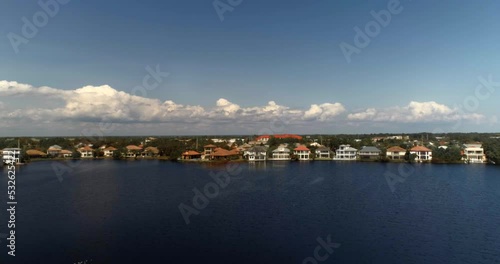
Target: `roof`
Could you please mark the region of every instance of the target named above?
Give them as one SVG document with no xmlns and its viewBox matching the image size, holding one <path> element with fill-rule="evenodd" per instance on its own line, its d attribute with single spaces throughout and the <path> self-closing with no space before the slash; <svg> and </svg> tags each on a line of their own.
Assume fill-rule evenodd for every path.
<svg viewBox="0 0 500 264">
<path fill-rule="evenodd" d="M 50 149 L 57 149 L 61 150 L 63 148 L 61 146 L 57 145 L 53 145 L 48 148 Z"/>
<path fill-rule="evenodd" d="M 153 147 L 151 146 L 149 147 L 148 147 L 143 151 L 147 152 L 151 152 L 155 154 L 158 154 L 159 153 L 159 149 L 157 147 Z"/>
<path fill-rule="evenodd" d="M 387 149 L 388 152 L 404 152 L 407 150 L 403 148 L 398 146 L 393 146 Z"/>
<path fill-rule="evenodd" d="M 218 146 L 211 144 L 207 145 L 205 145 L 204 148 L 215 148 Z"/>
<path fill-rule="evenodd" d="M 373 146 L 363 146 L 359 152 L 381 152 L 381 150 Z"/>
<path fill-rule="evenodd" d="M 315 150 L 324 151 L 330 151 L 330 148 L 323 146 L 319 147 Z"/>
<path fill-rule="evenodd" d="M 68 150 L 61 150 L 60 154 L 72 154 L 72 151 Z"/>
<path fill-rule="evenodd" d="M 84 147 L 77 149 L 80 151 L 93 151 L 93 149 L 88 146 L 84 146 Z"/>
<path fill-rule="evenodd" d="M 410 149 L 412 150 L 409 151 L 418 151 L 431 152 L 431 150 L 423 146 L 416 146 Z"/>
<path fill-rule="evenodd" d="M 142 148 L 138 146 L 133 145 L 129 145 L 125 147 L 128 149 L 126 150 L 142 150 Z"/>
<path fill-rule="evenodd" d="M 277 152 L 290 152 L 290 149 L 283 147 L 278 147 L 278 148 L 272 151 L 272 152 L 276 153 Z"/>
<path fill-rule="evenodd" d="M 230 156 L 237 155 L 240 153 L 238 152 L 231 151 L 221 148 L 216 148 L 212 154 L 210 155 L 215 156 Z"/>
<path fill-rule="evenodd" d="M 115 151 L 118 149 L 111 146 L 108 147 L 107 147 L 103 150 L 106 151 Z"/>
<path fill-rule="evenodd" d="M 191 151 L 187 151 L 183 153 L 182 152 L 182 156 L 195 156 L 200 155 L 202 154 L 196 151 L 190 150 Z"/>
<path fill-rule="evenodd" d="M 267 150 L 267 148 L 263 146 L 255 146 L 253 147 L 248 149 L 247 151 L 252 152 L 266 152 Z"/>
<path fill-rule="evenodd" d="M 33 149 L 29 149 L 31 150 L 27 150 L 26 152 L 28 156 L 47 156 L 47 154 L 41 151 Z"/>
<path fill-rule="evenodd" d="M 302 145 L 300 145 L 293 150 L 298 151 L 309 151 L 309 150 L 306 146 Z"/>
</svg>

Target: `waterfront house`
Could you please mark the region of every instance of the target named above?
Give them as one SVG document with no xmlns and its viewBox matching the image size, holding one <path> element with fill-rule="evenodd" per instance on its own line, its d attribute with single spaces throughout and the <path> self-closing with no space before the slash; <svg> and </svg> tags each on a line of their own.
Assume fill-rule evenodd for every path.
<svg viewBox="0 0 500 264">
<path fill-rule="evenodd" d="M 319 146 L 315 151 L 315 156 L 316 158 L 325 159 L 331 159 L 331 150 L 327 147 L 323 146 Z"/>
<path fill-rule="evenodd" d="M 115 151 L 117 151 L 117 148 L 110 146 L 108 147 L 107 147 L 103 149 L 103 153 L 104 157 L 112 157 Z"/>
<path fill-rule="evenodd" d="M 73 152 L 69 150 L 63 149 L 62 151 L 61 149 L 60 156 L 61 157 L 68 158 L 73 156 Z"/>
<path fill-rule="evenodd" d="M 248 161 L 265 161 L 267 157 L 266 155 L 267 153 L 267 148 L 263 146 L 255 146 L 251 148 L 250 148 L 244 152 L 244 155 Z"/>
<path fill-rule="evenodd" d="M 47 154 L 54 157 L 58 157 L 59 156 L 62 149 L 62 147 L 58 145 L 53 145 L 49 147 L 47 151 Z"/>
<path fill-rule="evenodd" d="M 26 151 L 26 154 L 31 158 L 43 158 L 47 156 L 48 155 L 44 152 L 34 149 L 30 149 Z"/>
<path fill-rule="evenodd" d="M 394 146 L 387 149 L 386 156 L 388 159 L 395 160 L 403 160 L 406 153 L 406 149 L 403 148 L 398 146 Z"/>
<path fill-rule="evenodd" d="M 203 155 L 205 159 L 209 159 L 214 151 L 217 147 L 216 145 L 210 144 L 209 145 L 205 145 L 204 148 Z"/>
<path fill-rule="evenodd" d="M 134 145 L 130 145 L 126 146 L 126 148 L 127 152 L 125 154 L 126 157 L 129 158 L 133 158 L 137 157 L 138 154 L 141 153 L 142 149 L 142 147 Z"/>
<path fill-rule="evenodd" d="M 10 160 L 13 160 L 15 164 L 16 163 L 19 163 L 21 158 L 21 149 L 19 148 L 6 148 L 2 150 L 2 161 L 5 163 Z"/>
<path fill-rule="evenodd" d="M 146 147 L 143 152 L 142 155 L 146 157 L 154 157 L 158 156 L 160 151 L 158 151 L 160 150 L 156 147 L 149 146 L 151 147 Z"/>
<path fill-rule="evenodd" d="M 290 149 L 289 149 L 282 145 L 281 144 L 278 148 L 272 151 L 272 159 L 275 160 L 289 160 L 291 159 L 290 154 Z"/>
<path fill-rule="evenodd" d="M 238 152 L 234 151 L 230 151 L 222 148 L 215 148 L 211 153 L 209 157 L 210 159 L 215 160 L 226 160 L 238 158 L 239 154 L 239 150 Z"/>
<path fill-rule="evenodd" d="M 376 160 L 380 159 L 381 150 L 373 146 L 363 146 L 359 151 L 359 158 L 362 160 Z"/>
<path fill-rule="evenodd" d="M 189 160 L 196 159 L 200 159 L 202 154 L 196 151 L 190 150 L 190 151 L 183 152 L 181 156 L 183 160 Z"/>
<path fill-rule="evenodd" d="M 294 155 L 300 160 L 309 160 L 310 158 L 310 149 L 303 145 L 300 145 L 294 149 Z"/>
<path fill-rule="evenodd" d="M 340 145 L 338 149 L 336 151 L 335 157 L 332 159 L 337 160 L 356 160 L 357 156 L 357 149 L 353 148 L 349 145 Z"/>
<path fill-rule="evenodd" d="M 410 149 L 410 154 L 415 154 L 416 156 L 415 161 L 423 162 L 424 161 L 431 161 L 432 159 L 432 151 L 429 149 L 423 146 L 416 146 Z"/>
<path fill-rule="evenodd" d="M 468 162 L 471 163 L 482 163 L 486 161 L 486 158 L 484 154 L 484 150 L 481 143 L 477 142 L 478 143 L 474 143 L 464 144 L 464 148 L 463 152 L 465 157 L 463 159 Z"/>
<path fill-rule="evenodd" d="M 81 156 L 81 158 L 92 158 L 93 156 L 93 150 L 92 148 L 88 146 L 85 146 L 80 148 L 76 151 L 80 152 Z"/>
</svg>

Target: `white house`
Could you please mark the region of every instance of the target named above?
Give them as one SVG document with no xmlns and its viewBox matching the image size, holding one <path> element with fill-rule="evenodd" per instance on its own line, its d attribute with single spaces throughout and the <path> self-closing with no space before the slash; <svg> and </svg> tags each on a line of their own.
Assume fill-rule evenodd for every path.
<svg viewBox="0 0 500 264">
<path fill-rule="evenodd" d="M 8 161 L 13 160 L 15 164 L 16 163 L 19 163 L 21 156 L 21 149 L 19 148 L 6 148 L 2 150 L 2 160 L 5 164 Z"/>
<path fill-rule="evenodd" d="M 263 146 L 255 146 L 248 149 L 244 152 L 244 156 L 247 157 L 248 161 L 265 161 L 266 159 L 267 148 Z"/>
<path fill-rule="evenodd" d="M 386 152 L 386 156 L 388 159 L 395 160 L 403 160 L 406 153 L 406 149 L 403 148 L 398 146 L 394 146 L 389 148 L 388 148 Z"/>
<path fill-rule="evenodd" d="M 481 143 L 471 143 L 469 144 L 464 144 L 464 153 L 465 157 L 464 158 L 467 162 L 474 163 L 482 163 L 486 161 L 486 158 L 484 154 L 484 150 Z"/>
<path fill-rule="evenodd" d="M 300 161 L 301 160 L 309 160 L 310 158 L 310 149 L 303 145 L 300 145 L 294 149 L 294 153 Z"/>
<path fill-rule="evenodd" d="M 112 157 L 115 151 L 117 151 L 117 149 L 111 146 L 104 148 L 103 151 L 103 155 L 106 157 Z"/>
<path fill-rule="evenodd" d="M 331 150 L 327 147 L 323 146 L 319 146 L 315 151 L 315 157 L 318 158 L 323 158 L 330 159 L 331 157 Z"/>
<path fill-rule="evenodd" d="M 356 160 L 357 154 L 358 149 L 353 148 L 349 145 L 340 145 L 338 149 L 336 151 L 335 157 L 332 159 L 337 160 Z"/>
<path fill-rule="evenodd" d="M 289 149 L 284 146 L 280 145 L 278 148 L 272 151 L 272 159 L 275 160 L 289 160 L 291 159 L 290 154 L 290 149 Z"/>
<path fill-rule="evenodd" d="M 88 146 L 84 146 L 84 147 L 78 149 L 78 152 L 82 153 L 81 154 L 81 158 L 92 158 L 93 156 L 93 149 Z"/>
<path fill-rule="evenodd" d="M 410 149 L 410 154 L 415 154 L 416 156 L 415 161 L 420 161 L 418 162 L 427 161 L 431 161 L 432 159 L 432 151 L 429 149 L 423 146 L 416 146 Z"/>
</svg>

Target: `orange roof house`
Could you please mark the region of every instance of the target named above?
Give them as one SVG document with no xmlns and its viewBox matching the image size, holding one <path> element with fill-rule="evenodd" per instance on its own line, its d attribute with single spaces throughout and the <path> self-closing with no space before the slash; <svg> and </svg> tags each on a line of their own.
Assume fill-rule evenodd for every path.
<svg viewBox="0 0 500 264">
<path fill-rule="evenodd" d="M 201 158 L 201 156 L 202 154 L 196 151 L 190 150 L 191 151 L 187 151 L 183 153 L 182 154 L 182 159 L 186 160 L 193 159 L 197 159 Z"/>
</svg>

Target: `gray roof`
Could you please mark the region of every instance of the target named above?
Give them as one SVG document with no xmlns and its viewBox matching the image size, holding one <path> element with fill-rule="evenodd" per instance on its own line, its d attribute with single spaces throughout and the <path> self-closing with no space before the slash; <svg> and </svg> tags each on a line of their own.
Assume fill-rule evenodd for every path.
<svg viewBox="0 0 500 264">
<path fill-rule="evenodd" d="M 381 152 L 381 150 L 373 146 L 363 146 L 359 152 Z"/>
<path fill-rule="evenodd" d="M 319 147 L 315 150 L 324 151 L 330 151 L 330 148 L 323 146 Z"/>
<path fill-rule="evenodd" d="M 266 152 L 267 150 L 267 148 L 263 146 L 255 146 L 253 147 L 248 149 L 247 151 L 250 152 Z"/>
</svg>

